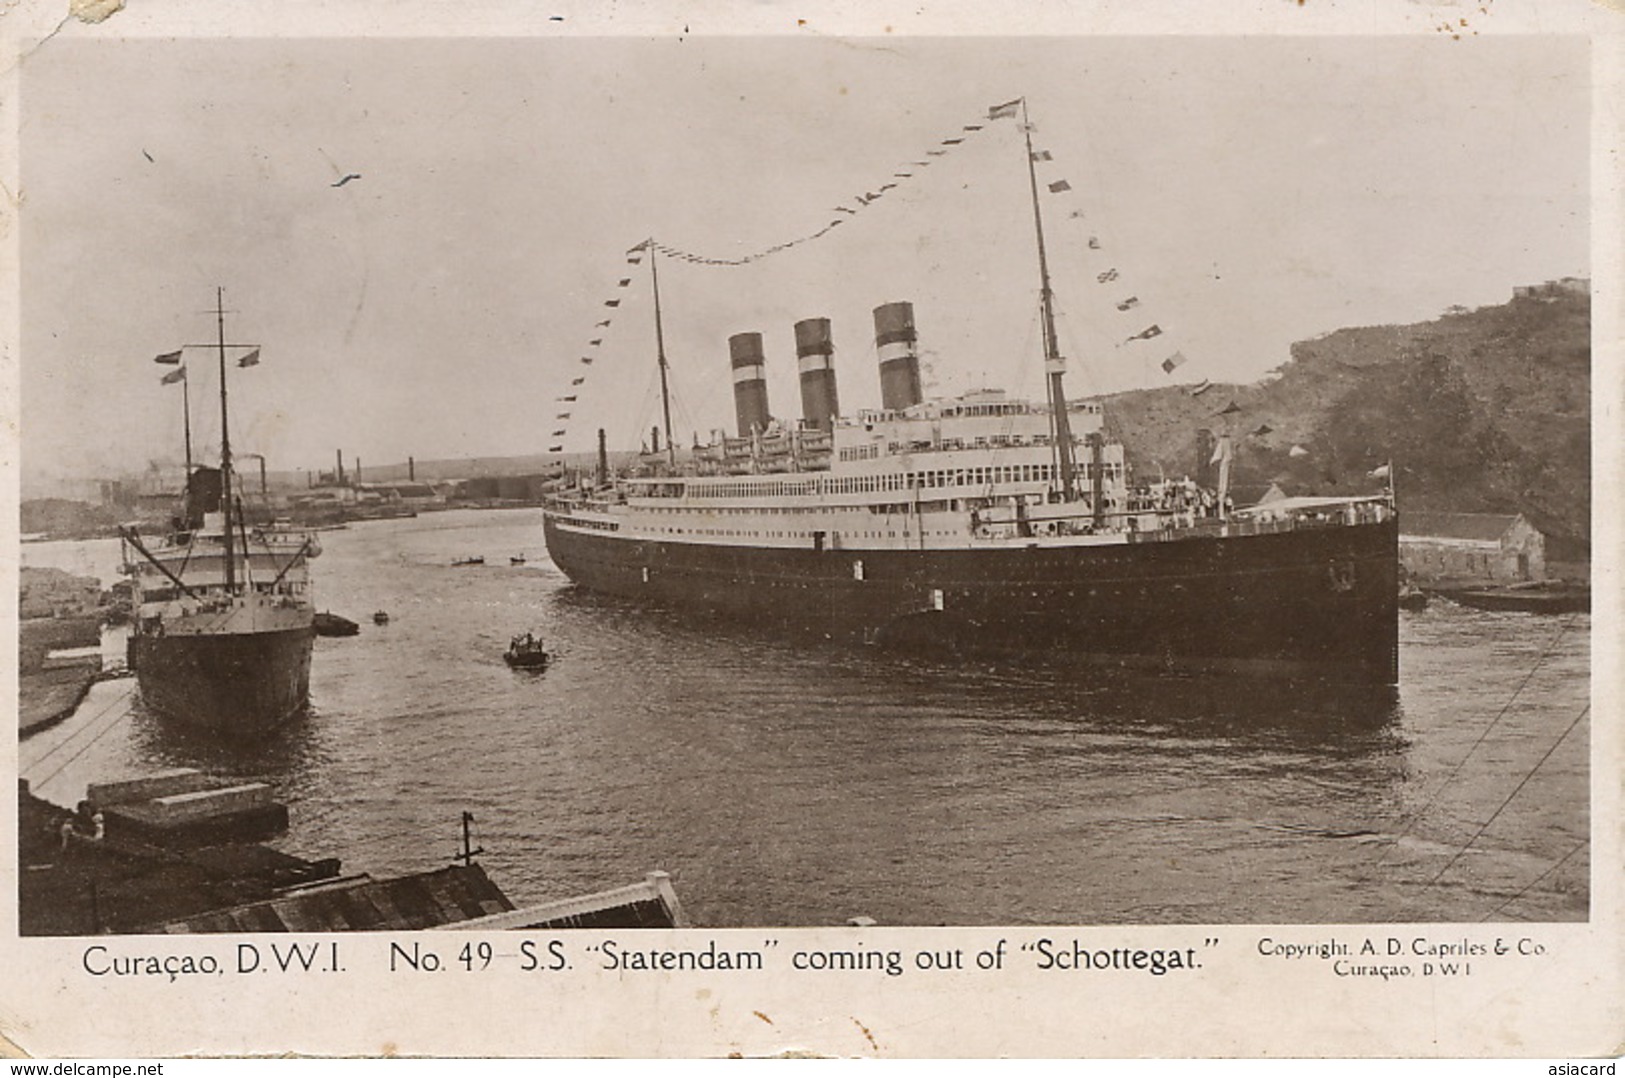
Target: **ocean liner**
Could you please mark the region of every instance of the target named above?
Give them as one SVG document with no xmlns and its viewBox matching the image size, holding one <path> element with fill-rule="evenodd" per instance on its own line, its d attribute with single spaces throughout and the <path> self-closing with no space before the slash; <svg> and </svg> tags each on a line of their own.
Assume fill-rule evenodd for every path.
<svg viewBox="0 0 1625 1078">
<path fill-rule="evenodd" d="M 191 466 L 189 414 L 187 420 L 187 482 L 183 508 L 167 534 L 147 540 L 132 528 L 123 529 L 124 571 L 132 584 L 134 616 L 128 652 L 144 704 L 166 717 L 213 734 L 235 738 L 263 734 L 298 713 L 307 703 L 315 613 L 309 589 L 308 560 L 320 552 L 313 536 L 249 526 L 234 488 L 226 390 L 226 351 L 252 346 L 226 344 L 221 296 L 217 294 L 218 341 L 208 347 L 219 352 L 222 445 L 219 469 Z M 238 358 L 239 367 L 258 363 L 258 347 Z M 158 357 L 160 363 L 179 363 L 180 352 Z"/>
<path fill-rule="evenodd" d="M 1230 494 L 1231 439 L 1217 440 L 1218 488 L 1206 489 L 1186 478 L 1136 483 L 1096 401 L 1071 402 L 1066 395 L 1030 132 L 1023 118 L 1036 239 L 1047 402 L 1031 403 L 988 390 L 936 402 L 923 399 L 913 306 L 893 301 L 873 310 L 882 408 L 841 415 L 828 319 L 808 319 L 794 325 L 804 419 L 791 426 L 770 417 L 761 335 L 747 332 L 729 338 L 738 436 L 715 438 L 680 465 L 667 425 L 665 459 L 648 455 L 634 473 L 610 478 L 601 447 L 599 479 L 553 499 L 543 513 L 547 548 L 558 568 L 585 589 L 677 607 L 696 607 L 774 625 L 945 652 L 995 653 L 1164 669 L 1252 672 L 1377 685 L 1397 683 L 1397 520 L 1391 488 L 1374 496 L 1293 498 L 1233 510 Z M 654 245 L 649 245 L 662 390 L 666 373 Z"/>
</svg>

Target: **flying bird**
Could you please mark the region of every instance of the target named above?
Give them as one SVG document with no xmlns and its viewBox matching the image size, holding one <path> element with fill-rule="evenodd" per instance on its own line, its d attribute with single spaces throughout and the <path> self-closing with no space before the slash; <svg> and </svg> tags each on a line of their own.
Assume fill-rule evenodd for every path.
<svg viewBox="0 0 1625 1078">
<path fill-rule="evenodd" d="M 357 180 L 361 178 L 361 174 L 350 173 L 343 176 L 340 180 L 330 185 L 335 188 L 341 187 L 353 180 Z"/>
</svg>

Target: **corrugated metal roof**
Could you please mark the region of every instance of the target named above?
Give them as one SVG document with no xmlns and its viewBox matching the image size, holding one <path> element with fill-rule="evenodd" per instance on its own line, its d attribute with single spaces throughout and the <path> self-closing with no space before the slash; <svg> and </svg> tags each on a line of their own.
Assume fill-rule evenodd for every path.
<svg viewBox="0 0 1625 1078">
<path fill-rule="evenodd" d="M 268 900 L 200 914 L 151 927 L 148 931 L 177 934 L 399 930 L 424 929 L 509 911 L 513 905 L 477 864 L 466 866 L 456 865 L 430 872 L 388 880 L 376 880 L 362 876 L 284 894 Z"/>
<path fill-rule="evenodd" d="M 593 894 L 551 901 L 538 905 L 515 909 L 478 920 L 447 924 L 447 930 L 486 930 L 590 928 L 661 928 L 688 927 L 669 875 L 664 870 L 647 873 L 643 882 Z"/>
<path fill-rule="evenodd" d="M 1401 511 L 1400 517 L 1400 534 L 1407 537 L 1453 539 L 1484 541 L 1498 541 L 1519 521 L 1520 515 Z"/>
</svg>

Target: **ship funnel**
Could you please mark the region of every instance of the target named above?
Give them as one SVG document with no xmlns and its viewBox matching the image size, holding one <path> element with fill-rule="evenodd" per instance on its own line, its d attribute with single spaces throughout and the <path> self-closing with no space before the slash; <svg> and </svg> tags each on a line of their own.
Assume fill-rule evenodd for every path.
<svg viewBox="0 0 1625 1078">
<path fill-rule="evenodd" d="M 882 407 L 887 410 L 899 411 L 921 403 L 923 399 L 913 307 L 909 302 L 901 301 L 882 305 L 874 309 L 875 342 L 879 359 L 882 399 Z"/>
<path fill-rule="evenodd" d="M 798 321 L 794 326 L 804 419 L 808 426 L 825 431 L 833 430 L 832 418 L 840 414 L 833 361 L 833 347 L 829 318 L 815 318 Z"/>
<path fill-rule="evenodd" d="M 195 530 L 203 526 L 205 514 L 218 508 L 222 501 L 223 484 L 221 471 L 215 468 L 197 467 L 187 478 L 183 512 L 185 528 Z"/>
<path fill-rule="evenodd" d="M 749 437 L 753 430 L 765 430 L 770 423 L 762 335 L 758 333 L 740 333 L 729 337 L 729 344 L 739 438 Z"/>
</svg>

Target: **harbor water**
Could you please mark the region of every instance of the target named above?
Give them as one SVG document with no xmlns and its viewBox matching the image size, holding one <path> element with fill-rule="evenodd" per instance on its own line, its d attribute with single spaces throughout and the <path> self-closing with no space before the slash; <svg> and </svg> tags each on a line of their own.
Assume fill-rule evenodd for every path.
<svg viewBox="0 0 1625 1078">
<path fill-rule="evenodd" d="M 318 607 L 363 623 L 358 637 L 316 640 L 309 713 L 262 743 L 235 747 L 192 736 L 143 711 L 131 679 L 98 684 L 74 722 L 22 742 L 19 767 L 43 796 L 72 805 L 88 782 L 181 765 L 272 784 L 292 811 L 292 829 L 274 845 L 303 857 L 341 857 L 345 871 L 385 876 L 441 867 L 459 851 L 461 812 L 472 812 L 480 863 L 518 904 L 616 887 L 658 867 L 670 872 L 689 917 L 700 926 L 837 925 L 857 916 L 913 925 L 1585 920 L 1589 914 L 1589 616 L 1480 612 L 1441 602 L 1402 617 L 1399 691 L 1350 693 L 1258 679 L 1107 674 L 1099 670 L 911 659 L 825 642 L 779 638 L 687 613 L 647 610 L 577 591 L 546 559 L 538 510 L 444 512 L 326 532 L 313 571 Z M 113 578 L 117 542 L 26 544 L 22 561 Z M 543 635 L 557 657 L 541 672 L 508 669 L 501 656 L 511 636 L 528 629 Z"/>
</svg>

